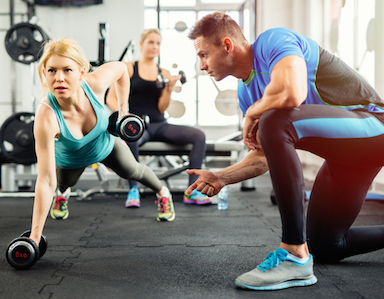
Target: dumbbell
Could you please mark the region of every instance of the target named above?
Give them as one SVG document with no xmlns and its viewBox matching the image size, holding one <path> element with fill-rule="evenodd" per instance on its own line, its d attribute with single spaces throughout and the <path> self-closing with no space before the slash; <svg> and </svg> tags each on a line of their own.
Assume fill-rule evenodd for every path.
<svg viewBox="0 0 384 299">
<path fill-rule="evenodd" d="M 130 142 L 134 142 L 141 138 L 144 132 L 145 128 L 145 123 L 143 119 L 139 116 L 134 114 L 130 114 L 123 117 L 122 119 L 118 120 L 118 111 L 115 111 L 110 115 L 109 120 L 109 124 L 107 129 L 109 133 L 115 136 L 119 137 L 125 141 Z"/>
<path fill-rule="evenodd" d="M 186 81 L 186 76 L 184 72 L 185 71 L 180 70 L 178 76 L 181 83 L 182 84 L 184 84 Z M 165 83 L 169 82 L 169 79 L 167 78 L 165 79 L 164 80 Z"/>
<path fill-rule="evenodd" d="M 43 234 L 40 241 L 39 246 L 31 239 L 29 238 L 31 231 L 29 230 L 23 233 L 20 237 L 13 240 L 8 246 L 6 253 L 6 257 L 9 264 L 16 269 L 21 269 L 26 270 L 33 266 L 39 258 L 40 259 L 44 255 L 47 249 L 47 239 Z"/>
<path fill-rule="evenodd" d="M 162 75 L 160 73 L 157 78 L 157 85 L 159 88 L 163 88 L 165 87 L 165 83 L 168 83 L 169 81 L 169 79 L 167 78 L 164 79 Z M 182 84 L 186 83 L 186 76 L 184 72 L 185 71 L 180 70 L 178 76 L 181 83 Z"/>
</svg>

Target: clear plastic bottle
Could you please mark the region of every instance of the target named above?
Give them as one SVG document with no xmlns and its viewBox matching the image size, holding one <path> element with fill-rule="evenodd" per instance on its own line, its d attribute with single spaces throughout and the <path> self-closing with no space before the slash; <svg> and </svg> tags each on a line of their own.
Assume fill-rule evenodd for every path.
<svg viewBox="0 0 384 299">
<path fill-rule="evenodd" d="M 220 191 L 217 196 L 218 196 L 218 202 L 217 206 L 218 210 L 226 210 L 228 207 L 228 187 L 226 184 Z"/>
</svg>

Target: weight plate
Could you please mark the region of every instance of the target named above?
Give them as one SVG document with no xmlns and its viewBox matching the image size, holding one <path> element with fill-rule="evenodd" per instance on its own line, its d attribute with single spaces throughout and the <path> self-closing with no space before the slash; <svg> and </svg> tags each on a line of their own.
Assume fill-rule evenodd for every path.
<svg viewBox="0 0 384 299">
<path fill-rule="evenodd" d="M 33 134 L 34 113 L 21 112 L 13 115 L 6 119 L 0 129 L 0 150 L 2 155 L 11 163 L 16 163 L 26 165 L 30 165 L 36 163 L 37 160 L 35 152 L 35 144 Z"/>
<path fill-rule="evenodd" d="M 40 254 L 39 258 L 41 258 L 45 253 L 47 249 L 47 237 L 46 239 L 45 235 L 41 235 L 41 239 L 39 244 Z M 30 234 L 31 234 L 31 230 L 28 230 L 24 232 L 20 237 L 25 237 L 29 238 Z"/>
<path fill-rule="evenodd" d="M 11 242 L 7 248 L 6 257 L 9 264 L 13 267 L 17 269 L 28 269 L 35 264 L 38 259 L 40 254 L 39 249 L 35 243 L 31 240 L 25 237 L 19 237 Z"/>
<path fill-rule="evenodd" d="M 5 39 L 5 45 L 7 52 L 11 58 L 18 62 L 25 64 L 29 64 L 39 60 L 42 54 L 43 44 L 49 39 L 45 32 L 38 26 L 34 24 L 28 23 L 20 23 L 11 27 L 7 32 Z"/>
</svg>

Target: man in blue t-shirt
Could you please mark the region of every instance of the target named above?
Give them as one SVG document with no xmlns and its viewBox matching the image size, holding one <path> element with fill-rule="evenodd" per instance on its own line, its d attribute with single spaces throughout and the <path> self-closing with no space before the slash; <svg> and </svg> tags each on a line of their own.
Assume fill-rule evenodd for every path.
<svg viewBox="0 0 384 299">
<path fill-rule="evenodd" d="M 368 227 L 351 227 L 365 200 L 366 194 L 374 178 L 384 164 L 384 102 L 364 79 L 342 61 L 322 48 L 314 41 L 291 30 L 283 28 L 270 29 L 260 35 L 252 45 L 248 43 L 236 22 L 222 12 L 217 12 L 200 19 L 189 33 L 189 38 L 193 40 L 197 54 L 200 59 L 200 68 L 218 81 L 229 75 L 241 79 L 238 87 L 239 105 L 246 116 L 243 131 L 244 144 L 250 149 L 249 154 L 239 163 L 217 172 L 201 170 L 189 170 L 188 174 L 198 174 L 200 178 L 187 191 L 198 190 L 210 196 L 217 194 L 223 186 L 256 177 L 269 170 L 282 222 L 282 243 L 256 268 L 236 278 L 236 285 L 255 290 L 269 290 L 314 284 L 317 280 L 313 272 L 313 257 L 318 261 L 335 262 L 350 256 L 384 248 L 384 226 Z M 301 164 L 295 149 L 309 151 L 325 159 L 314 184 L 308 209 L 306 225 L 303 201 L 304 182 Z"/>
</svg>

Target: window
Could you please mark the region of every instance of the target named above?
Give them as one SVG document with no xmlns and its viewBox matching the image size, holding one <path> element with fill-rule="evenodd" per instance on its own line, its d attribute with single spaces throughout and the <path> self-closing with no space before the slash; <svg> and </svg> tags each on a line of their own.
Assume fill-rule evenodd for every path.
<svg viewBox="0 0 384 299">
<path fill-rule="evenodd" d="M 344 7 L 341 9 L 338 30 L 338 50 L 336 54 L 350 66 L 355 69 L 374 87 L 375 77 L 375 55 L 373 51 L 367 51 L 367 45 L 366 40 L 368 25 L 371 19 L 375 18 L 375 0 L 360 0 L 356 1 L 346 1 Z"/>
<path fill-rule="evenodd" d="M 160 57 L 161 67 L 169 70 L 173 75 L 177 75 L 179 70 L 183 70 L 186 74 L 187 82 L 182 86 L 179 81 L 176 86 L 181 87 L 181 92 L 172 92 L 172 100 L 178 101 L 184 104 L 186 111 L 182 117 L 176 118 L 169 118 L 169 123 L 205 126 L 231 126 L 238 125 L 240 120 L 240 111 L 237 98 L 237 90 L 238 80 L 233 77 L 228 77 L 219 82 L 214 82 L 212 78 L 203 74 L 199 69 L 199 63 L 192 41 L 187 37 L 190 30 L 197 20 L 214 10 L 196 10 L 196 7 L 189 8 L 186 6 L 194 6 L 196 1 L 190 0 L 186 1 L 172 0 L 161 0 L 160 15 L 160 28 L 162 36 L 162 44 L 160 50 Z M 157 28 L 158 19 L 157 6 L 157 0 L 147 0 L 143 3 L 146 7 L 144 17 L 144 29 Z M 239 22 L 240 14 L 238 10 L 229 10 L 225 12 L 230 15 L 233 19 Z M 219 96 L 225 96 L 220 100 L 221 106 L 220 110 L 225 113 L 231 112 L 231 116 L 220 113 L 216 106 L 216 98 Z M 175 29 L 175 25 L 179 22 L 184 22 L 186 26 L 185 30 L 181 32 Z M 224 3 L 236 4 L 237 9 L 243 1 L 220 1 L 220 5 Z M 207 3 L 218 3 L 218 1 L 198 0 L 198 4 Z"/>
</svg>

